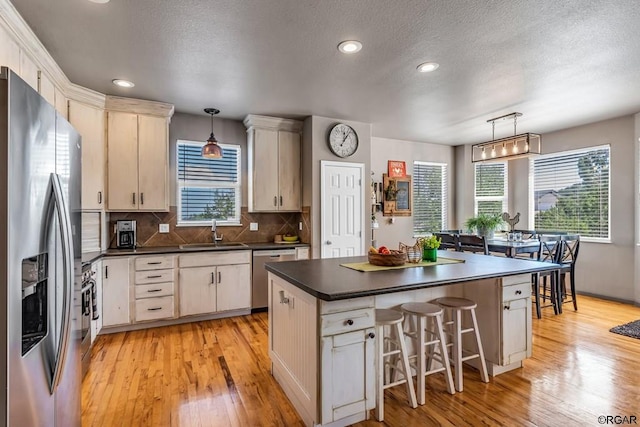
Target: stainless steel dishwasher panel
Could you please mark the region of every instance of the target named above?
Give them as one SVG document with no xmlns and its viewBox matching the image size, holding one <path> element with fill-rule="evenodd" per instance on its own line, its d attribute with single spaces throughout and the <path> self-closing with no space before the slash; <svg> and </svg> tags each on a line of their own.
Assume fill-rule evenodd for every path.
<svg viewBox="0 0 640 427">
<path fill-rule="evenodd" d="M 265 267 L 265 263 L 270 262 L 274 262 L 291 261 L 296 260 L 296 251 L 294 247 L 289 249 L 281 249 L 253 251 L 252 294 L 252 311 L 261 311 L 257 309 L 265 309 L 268 305 L 268 273 Z"/>
</svg>

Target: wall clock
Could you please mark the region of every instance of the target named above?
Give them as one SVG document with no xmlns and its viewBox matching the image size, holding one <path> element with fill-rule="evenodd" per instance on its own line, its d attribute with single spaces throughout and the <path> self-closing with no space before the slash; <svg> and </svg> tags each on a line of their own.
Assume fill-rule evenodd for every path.
<svg viewBox="0 0 640 427">
<path fill-rule="evenodd" d="M 336 155 L 343 158 L 353 155 L 356 151 L 358 147 L 358 136 L 352 127 L 342 123 L 337 123 L 331 130 L 329 134 L 328 142 L 330 150 Z"/>
</svg>

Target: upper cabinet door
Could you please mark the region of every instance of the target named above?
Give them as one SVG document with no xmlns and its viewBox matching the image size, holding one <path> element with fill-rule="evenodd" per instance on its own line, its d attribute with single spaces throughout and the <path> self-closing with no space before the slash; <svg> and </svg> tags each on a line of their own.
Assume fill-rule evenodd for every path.
<svg viewBox="0 0 640 427">
<path fill-rule="evenodd" d="M 107 146 L 108 160 L 107 164 L 108 176 L 108 209 L 129 211 L 138 209 L 138 116 L 134 114 L 117 112 L 108 112 L 107 139 Z"/>
<path fill-rule="evenodd" d="M 35 90 L 37 91 L 39 90 L 39 86 L 38 82 L 39 78 L 39 72 L 38 68 L 36 64 L 25 52 L 21 50 L 20 53 L 20 69 L 19 74 L 21 78 Z"/>
<path fill-rule="evenodd" d="M 279 171 L 279 195 L 278 206 L 280 211 L 301 211 L 301 170 L 300 166 L 301 158 L 301 152 L 300 133 L 285 131 L 279 131 L 278 134 L 279 147 L 278 145 Z"/>
<path fill-rule="evenodd" d="M 104 111 L 72 100 L 69 103 L 69 121 L 82 136 L 82 210 L 102 210 L 105 206 L 105 195 L 104 191 L 105 171 L 104 115 Z"/>
<path fill-rule="evenodd" d="M 20 49 L 18 44 L 12 39 L 4 28 L 0 27 L 0 65 L 8 67 L 17 74 L 20 74 Z"/>
<path fill-rule="evenodd" d="M 168 185 L 167 181 L 168 173 L 168 123 L 166 118 L 138 115 L 138 170 L 139 196 L 138 209 L 152 211 L 168 211 Z"/>
<path fill-rule="evenodd" d="M 55 106 L 55 88 L 53 83 L 46 73 L 39 71 L 39 92 L 42 97 L 47 100 L 50 104 Z"/>
<path fill-rule="evenodd" d="M 254 212 L 263 211 L 278 211 L 280 202 L 278 184 L 278 130 L 262 129 L 254 129 L 253 139 L 250 143 L 249 155 L 252 156 L 253 169 L 252 178 L 252 194 L 250 195 L 249 210 Z"/>
<path fill-rule="evenodd" d="M 63 92 L 56 86 L 54 89 L 55 93 L 54 95 L 55 101 L 54 105 L 56 109 L 65 119 L 69 120 L 69 108 L 67 103 L 67 99 Z M 103 126 L 101 130 L 103 135 L 102 138 L 104 142 L 104 118 L 102 121 Z M 99 110 L 102 112 L 103 114 L 103 110 Z"/>
</svg>

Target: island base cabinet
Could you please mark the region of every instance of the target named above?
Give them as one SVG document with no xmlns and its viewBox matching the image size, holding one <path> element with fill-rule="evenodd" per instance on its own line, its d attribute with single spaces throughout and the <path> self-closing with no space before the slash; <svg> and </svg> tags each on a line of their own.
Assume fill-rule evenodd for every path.
<svg viewBox="0 0 640 427">
<path fill-rule="evenodd" d="M 321 389 L 330 392 L 322 394 L 322 406 L 321 423 L 325 425 L 344 418 L 361 413 L 366 417 L 366 411 L 375 408 L 375 393 L 374 328 L 337 335 L 324 337 L 321 340 Z"/>
</svg>

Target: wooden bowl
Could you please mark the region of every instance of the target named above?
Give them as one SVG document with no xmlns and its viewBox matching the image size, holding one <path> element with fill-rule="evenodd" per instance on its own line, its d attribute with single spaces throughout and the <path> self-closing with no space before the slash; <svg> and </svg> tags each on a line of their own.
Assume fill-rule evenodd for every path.
<svg viewBox="0 0 640 427">
<path fill-rule="evenodd" d="M 376 254 L 368 253 L 368 259 L 370 264 L 380 266 L 397 266 L 404 265 L 407 260 L 406 252 L 395 251 L 391 251 L 391 254 Z"/>
</svg>

